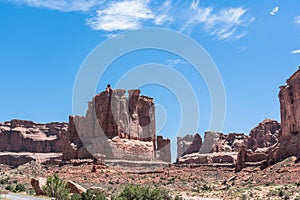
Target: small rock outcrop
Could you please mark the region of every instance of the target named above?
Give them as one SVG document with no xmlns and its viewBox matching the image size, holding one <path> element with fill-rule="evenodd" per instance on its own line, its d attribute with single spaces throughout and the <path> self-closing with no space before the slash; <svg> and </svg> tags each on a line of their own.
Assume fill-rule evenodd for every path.
<svg viewBox="0 0 300 200">
<path fill-rule="evenodd" d="M 250 131 L 250 138 L 252 139 L 252 143 L 250 144 L 248 148 L 253 150 L 254 151 L 258 148 L 264 148 L 269 147 L 273 145 L 278 142 L 278 139 L 281 126 L 280 125 L 276 120 L 266 119 L 263 122 L 259 123 L 259 125 Z"/>
<path fill-rule="evenodd" d="M 194 135 L 187 135 L 183 137 L 177 137 L 177 158 L 181 157 L 187 154 L 195 153 L 199 152 L 202 145 L 202 139 L 201 137 L 198 133 Z"/>
<path fill-rule="evenodd" d="M 0 163 L 6 165 L 10 166 L 10 167 L 14 168 L 20 165 L 22 165 L 29 162 L 34 161 L 35 159 L 27 155 L 16 155 L 9 154 L 5 155 L 0 155 Z"/>
<path fill-rule="evenodd" d="M 248 146 L 248 142 L 249 136 L 247 136 L 241 133 L 232 133 L 226 134 L 215 132 L 205 132 L 204 141 L 200 150 L 200 153 L 204 153 L 223 152 L 237 152 L 240 147 L 243 146 Z"/>
</svg>

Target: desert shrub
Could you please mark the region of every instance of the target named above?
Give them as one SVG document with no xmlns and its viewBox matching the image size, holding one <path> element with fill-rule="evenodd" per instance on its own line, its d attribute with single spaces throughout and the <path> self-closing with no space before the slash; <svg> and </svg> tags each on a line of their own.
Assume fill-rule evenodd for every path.
<svg viewBox="0 0 300 200">
<path fill-rule="evenodd" d="M 73 194 L 71 198 L 73 200 L 107 200 L 107 199 L 104 194 L 103 194 L 99 191 L 89 190 L 85 193 L 80 194 L 82 195 L 77 194 Z"/>
<path fill-rule="evenodd" d="M 204 184 L 201 186 L 201 190 L 207 191 L 211 191 L 212 190 L 210 186 L 206 184 Z"/>
<path fill-rule="evenodd" d="M 57 174 L 53 175 L 55 176 L 51 176 L 47 178 L 47 180 L 46 184 L 43 188 L 43 189 L 47 196 L 55 198 L 57 200 L 65 200 L 67 199 L 69 194 L 69 190 L 67 186 L 66 182 L 65 182 L 59 178 Z"/>
<path fill-rule="evenodd" d="M 15 188 L 15 191 L 18 192 L 24 192 L 26 190 L 25 185 L 21 184 L 17 184 Z"/>
<path fill-rule="evenodd" d="M 112 200 L 170 200 L 172 199 L 168 193 L 168 192 L 164 190 L 159 188 L 155 188 L 153 189 L 149 187 L 144 187 L 136 185 L 127 185 L 123 190 L 117 197 L 112 197 Z"/>
<path fill-rule="evenodd" d="M 9 191 L 13 191 L 15 189 L 10 185 L 8 185 L 4 188 Z"/>
<path fill-rule="evenodd" d="M 79 194 L 74 194 L 71 196 L 71 200 L 81 200 L 81 195 Z"/>
<path fill-rule="evenodd" d="M 176 195 L 174 199 L 175 200 L 183 200 L 183 198 L 177 195 Z"/>
<path fill-rule="evenodd" d="M 4 178 L 0 180 L 0 183 L 1 185 L 8 184 L 9 180 L 8 182 L 8 178 Z"/>
<path fill-rule="evenodd" d="M 88 190 L 87 192 L 82 194 L 81 199 L 84 200 L 105 200 L 107 199 L 104 194 L 103 194 L 99 191 L 92 190 Z"/>
</svg>

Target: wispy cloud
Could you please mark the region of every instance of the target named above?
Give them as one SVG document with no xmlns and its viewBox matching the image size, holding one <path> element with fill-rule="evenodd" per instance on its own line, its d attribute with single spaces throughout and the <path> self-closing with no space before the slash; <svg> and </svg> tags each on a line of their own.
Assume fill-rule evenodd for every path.
<svg viewBox="0 0 300 200">
<path fill-rule="evenodd" d="M 155 17 L 155 24 L 158 25 L 162 25 L 166 23 L 170 23 L 174 21 L 174 20 L 173 16 L 170 15 L 170 11 L 172 7 L 172 2 L 171 0 L 167 0 L 160 6 L 159 7 L 155 13 L 157 13 Z"/>
<path fill-rule="evenodd" d="M 289 53 L 294 54 L 300 54 L 300 49 L 292 51 Z"/>
<path fill-rule="evenodd" d="M 296 16 L 298 17 L 295 17 L 295 23 L 300 25 L 300 16 Z"/>
<path fill-rule="evenodd" d="M 24 5 L 32 7 L 41 8 L 45 8 L 49 9 L 62 11 L 67 12 L 76 11 L 80 11 L 84 12 L 89 10 L 93 7 L 97 6 L 106 1 L 104 0 L 10 0 L 10 2 L 17 4 Z"/>
<path fill-rule="evenodd" d="M 167 60 L 167 65 L 173 67 L 180 64 L 187 64 L 187 62 L 180 59 L 171 59 Z"/>
<path fill-rule="evenodd" d="M 247 9 L 241 8 L 242 7 L 237 8 L 233 8 L 223 9 L 216 11 L 211 7 L 204 8 L 200 7 L 196 11 L 190 18 L 188 22 L 181 28 L 181 32 L 190 29 L 194 29 L 197 25 L 202 24 L 205 31 L 221 40 L 227 39 L 229 38 L 238 39 L 245 36 L 247 32 L 238 32 L 238 28 L 242 26 L 247 26 L 255 20 L 255 17 L 247 15 Z"/>
<path fill-rule="evenodd" d="M 192 4 L 191 2 L 191 7 L 193 10 L 197 9 L 200 2 L 200 0 L 193 0 Z"/>
<path fill-rule="evenodd" d="M 273 16 L 279 11 L 279 6 L 275 6 L 277 7 L 274 7 L 270 13 L 270 15 L 274 15 Z"/>
<path fill-rule="evenodd" d="M 223 8 L 217 9 L 213 7 L 203 7 L 200 0 L 185 1 L 181 0 L 167 0 L 163 1 L 149 0 L 68 0 L 6 0 L 8 1 L 17 4 L 40 8 L 44 8 L 68 12 L 77 11 L 84 12 L 90 16 L 86 20 L 86 24 L 94 30 L 104 31 L 108 34 L 126 30 L 133 30 L 141 28 L 145 26 L 162 26 L 189 33 L 199 29 L 220 40 L 229 39 L 238 39 L 243 37 L 248 33 L 242 29 L 252 23 L 255 18 L 249 14 L 247 9 L 242 7 L 232 8 Z"/>
<path fill-rule="evenodd" d="M 112 2 L 104 9 L 98 10 L 96 15 L 92 18 L 87 20 L 87 24 L 96 30 L 112 31 L 125 30 L 133 30 L 138 29 L 142 27 L 142 21 L 145 20 L 154 19 L 155 17 L 151 10 L 148 6 L 148 0 L 127 0 L 125 1 L 120 1 Z"/>
</svg>

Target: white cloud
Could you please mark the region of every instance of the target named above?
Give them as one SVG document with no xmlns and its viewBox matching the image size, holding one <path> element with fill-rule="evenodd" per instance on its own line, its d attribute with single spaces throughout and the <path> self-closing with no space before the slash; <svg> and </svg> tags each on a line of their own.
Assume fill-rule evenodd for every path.
<svg viewBox="0 0 300 200">
<path fill-rule="evenodd" d="M 175 66 L 179 64 L 187 64 L 187 62 L 180 59 L 169 59 L 168 61 L 167 59 L 168 66 L 174 67 Z"/>
<path fill-rule="evenodd" d="M 292 51 L 289 53 L 294 54 L 300 54 L 300 49 Z"/>
<path fill-rule="evenodd" d="M 193 0 L 192 4 L 191 2 L 191 7 L 193 10 L 197 9 L 200 2 L 200 0 Z"/>
<path fill-rule="evenodd" d="M 241 26 L 246 26 L 253 22 L 255 19 L 254 17 L 250 17 L 246 15 L 247 11 L 246 9 L 240 7 L 238 8 L 234 8 L 222 9 L 214 13 L 214 9 L 210 7 L 202 8 L 200 7 L 190 18 L 187 22 L 181 29 L 182 32 L 188 29 L 193 29 L 196 25 L 201 24 L 204 26 L 204 30 L 210 34 L 215 36 L 219 39 L 222 40 L 230 38 L 238 39 L 246 35 L 246 32 L 238 33 L 238 28 Z"/>
<path fill-rule="evenodd" d="M 155 24 L 158 25 L 162 25 L 168 22 L 172 22 L 174 20 L 173 17 L 169 16 L 165 14 L 161 15 L 160 15 L 156 17 L 155 18 Z"/>
<path fill-rule="evenodd" d="M 31 6 L 29 7 L 45 8 L 67 12 L 76 11 L 82 11 L 84 12 L 90 10 L 91 8 L 101 4 L 106 0 L 11 0 L 9 1 L 17 4 Z"/>
<path fill-rule="evenodd" d="M 279 6 L 275 6 L 277 7 L 274 7 L 270 13 L 270 15 L 274 15 L 273 16 L 279 11 Z"/>
<path fill-rule="evenodd" d="M 300 24 L 300 16 L 296 16 L 298 17 L 295 17 L 295 22 L 296 24 Z"/>
<path fill-rule="evenodd" d="M 148 0 L 125 0 L 121 1 L 112 2 L 104 9 L 97 11 L 97 15 L 92 18 L 87 20 L 87 24 L 96 30 L 112 31 L 125 30 L 133 30 L 141 28 L 144 20 L 154 19 L 155 17 L 151 10 L 148 6 Z"/>
<path fill-rule="evenodd" d="M 174 21 L 174 18 L 169 14 L 170 10 L 172 7 L 172 2 L 171 0 L 167 0 L 157 9 L 156 14 L 157 12 L 155 19 L 155 24 L 158 25 L 162 25 L 166 23 L 170 23 Z"/>
<path fill-rule="evenodd" d="M 212 7 L 200 7 L 200 0 L 185 1 L 181 0 L 167 0 L 163 1 L 149 0 L 64 0 L 7 0 L 10 2 L 23 5 L 40 8 L 45 8 L 67 12 L 74 11 L 85 12 L 92 17 L 86 19 L 86 24 L 95 30 L 110 32 L 139 29 L 145 26 L 162 26 L 172 28 L 184 32 L 192 32 L 200 26 L 204 31 L 220 40 L 229 39 L 238 39 L 244 37 L 247 33 L 241 29 L 253 22 L 255 18 L 249 15 L 247 9 L 241 7 L 235 8 L 226 8 L 216 9 Z"/>
</svg>

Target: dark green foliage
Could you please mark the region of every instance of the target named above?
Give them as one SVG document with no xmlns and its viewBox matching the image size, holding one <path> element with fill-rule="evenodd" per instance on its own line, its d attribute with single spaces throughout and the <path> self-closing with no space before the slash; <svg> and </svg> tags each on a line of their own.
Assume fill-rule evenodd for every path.
<svg viewBox="0 0 300 200">
<path fill-rule="evenodd" d="M 201 186 L 201 189 L 205 191 L 211 191 L 212 190 L 210 186 L 206 184 L 205 184 Z"/>
<path fill-rule="evenodd" d="M 112 200 L 170 200 L 172 199 L 168 193 L 168 192 L 159 188 L 155 188 L 153 189 L 149 187 L 145 187 L 134 185 L 129 185 L 124 188 L 124 189 L 117 197 L 113 197 Z"/>
<path fill-rule="evenodd" d="M 8 184 L 8 178 L 3 178 L 5 179 L 1 179 L 0 182 L 1 185 Z"/>
<path fill-rule="evenodd" d="M 15 188 L 15 191 L 18 192 L 24 192 L 26 189 L 24 185 L 22 184 L 17 184 Z"/>
<path fill-rule="evenodd" d="M 84 200 L 106 200 L 106 197 L 99 191 L 91 190 L 89 190 L 85 193 L 83 193 L 81 199 Z"/>
<path fill-rule="evenodd" d="M 183 198 L 177 195 L 176 195 L 174 199 L 175 200 L 183 200 Z"/>
<path fill-rule="evenodd" d="M 8 185 L 4 188 L 9 191 L 13 191 L 15 189 L 10 185 Z"/>
<path fill-rule="evenodd" d="M 53 175 L 55 176 L 51 176 L 47 178 L 47 180 L 46 184 L 43 188 L 44 192 L 50 197 L 53 197 L 58 200 L 65 200 L 67 199 L 69 194 L 69 190 L 66 183 L 62 180 L 59 178 L 57 174 Z"/>
<path fill-rule="evenodd" d="M 81 195 L 77 194 L 73 194 L 71 198 L 71 200 L 81 200 Z"/>
<path fill-rule="evenodd" d="M 71 199 L 74 200 L 107 200 L 107 198 L 99 191 L 89 190 L 85 193 L 80 194 L 82 195 L 77 194 L 73 194 Z"/>
</svg>

